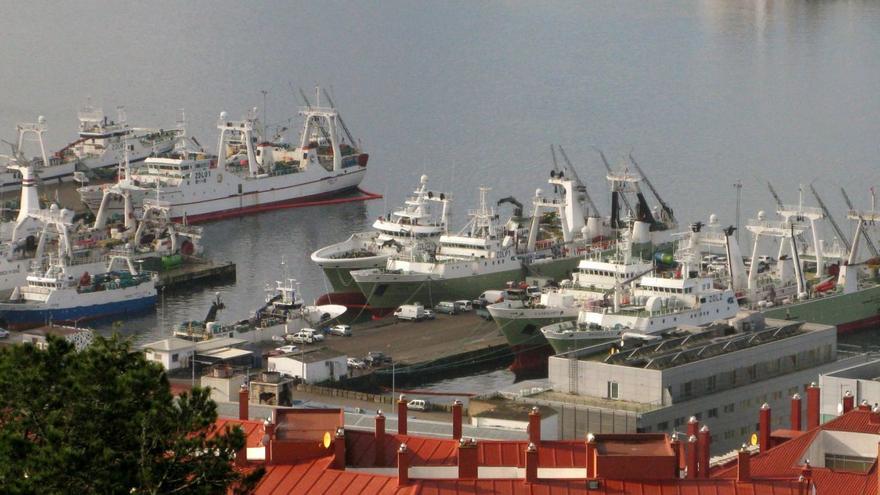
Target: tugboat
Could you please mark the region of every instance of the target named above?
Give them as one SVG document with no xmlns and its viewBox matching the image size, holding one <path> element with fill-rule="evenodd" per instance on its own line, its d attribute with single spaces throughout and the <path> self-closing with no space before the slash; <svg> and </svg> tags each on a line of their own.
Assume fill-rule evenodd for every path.
<svg viewBox="0 0 880 495">
<path fill-rule="evenodd" d="M 123 314 L 129 314 L 151 310 L 157 301 L 156 277 L 154 273 L 138 271 L 134 266 L 129 252 L 121 251 L 113 253 L 105 271 L 92 276 L 87 271 L 78 279 L 68 273 L 63 258 L 51 260 L 46 272 L 34 272 L 27 277 L 27 284 L 14 290 L 8 302 L 0 303 L 0 318 L 7 329 L 22 330 L 50 323 L 75 324 L 83 321 Z M 124 263 L 122 268 L 115 268 L 116 263 Z"/>
<path fill-rule="evenodd" d="M 335 202 L 369 199 L 379 196 L 338 197 L 356 191 L 365 174 L 369 155 L 361 152 L 335 108 L 310 105 L 300 111 L 305 120 L 299 147 L 279 142 L 282 136 L 276 135 L 271 143 L 260 133 L 265 131 L 255 109 L 243 120 L 230 120 L 226 112 L 221 112 L 217 126 L 220 131 L 218 157 L 209 156 L 202 150 L 192 152 L 179 145 L 172 153 L 148 158 L 131 174 L 131 182 L 144 189 L 139 198 L 133 195 L 135 209 L 139 207 L 138 201 L 153 201 L 168 208 L 174 220 L 184 219 L 191 223 L 238 216 L 250 213 L 330 201 Z M 103 198 L 103 191 L 93 188 L 80 188 L 81 199 L 93 211 L 97 211 Z M 341 126 L 347 138 L 347 142 L 339 136 Z"/>
</svg>

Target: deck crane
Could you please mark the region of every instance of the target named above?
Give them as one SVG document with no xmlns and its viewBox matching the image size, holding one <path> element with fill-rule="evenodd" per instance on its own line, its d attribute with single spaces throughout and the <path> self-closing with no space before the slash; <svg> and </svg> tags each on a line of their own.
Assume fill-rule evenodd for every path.
<svg viewBox="0 0 880 495">
<path fill-rule="evenodd" d="M 557 145 L 560 153 L 568 168 L 576 182 L 576 189 L 578 192 L 583 194 L 584 199 L 587 203 L 593 214 L 594 215 L 599 216 L 599 211 L 589 194 L 585 184 L 580 179 L 575 170 L 575 169 L 561 145 Z"/>
<path fill-rule="evenodd" d="M 666 218 L 667 222 L 674 224 L 677 223 L 674 216 L 674 213 L 671 207 L 662 199 L 653 185 L 634 158 L 631 152 L 628 156 L 631 163 L 633 164 L 645 183 L 651 191 L 654 196 L 660 204 Z"/>
<path fill-rule="evenodd" d="M 594 146 L 593 148 L 599 153 L 608 174 L 613 174 L 612 169 L 607 159 L 601 149 Z M 631 216 L 635 214 L 633 209 L 625 195 L 619 195 Z"/>
<path fill-rule="evenodd" d="M 307 96 L 302 88 L 298 88 L 300 95 L 304 101 L 308 110 L 312 111 L 312 106 Z M 328 141 L 330 141 L 330 137 L 328 131 L 324 128 L 323 123 L 319 121 L 317 124 L 317 126 L 321 132 L 322 136 Z"/>
<path fill-rule="evenodd" d="M 550 148 L 553 165 L 553 172 L 550 176 L 556 175 L 557 177 L 560 173 L 554 145 L 551 143 Z M 554 193 L 558 193 L 558 186 L 554 184 Z"/>
<path fill-rule="evenodd" d="M 341 116 L 342 115 L 337 114 L 337 118 L 342 126 L 343 130 L 348 138 L 351 146 L 356 146 L 357 143 L 355 141 L 347 126 Z M 326 88 L 322 88 L 324 94 L 330 104 L 331 108 L 336 109 L 335 105 L 330 95 L 327 91 Z"/>
<path fill-rule="evenodd" d="M 848 239 L 844 234 L 842 230 L 829 211 L 813 185 L 811 183 L 809 187 L 819 206 L 820 207 L 839 238 L 844 245 L 847 252 L 851 249 L 851 245 Z"/>
<path fill-rule="evenodd" d="M 780 197 L 770 182 L 768 180 L 767 185 L 769 190 L 772 196 L 776 202 L 779 208 L 783 208 L 784 207 L 784 203 L 782 201 Z"/>
<path fill-rule="evenodd" d="M 870 237 L 866 229 L 860 229 L 862 236 L 865 240 L 868 248 L 871 252 L 874 257 L 880 256 L 880 253 Z M 844 188 L 841 187 L 841 192 L 843 196 L 848 208 L 852 211 L 858 214 L 858 218 L 862 223 L 866 223 L 866 222 L 862 215 L 857 213 L 854 208 L 853 204 L 849 197 Z M 854 239 L 853 242 L 856 243 L 858 239 Z"/>
</svg>

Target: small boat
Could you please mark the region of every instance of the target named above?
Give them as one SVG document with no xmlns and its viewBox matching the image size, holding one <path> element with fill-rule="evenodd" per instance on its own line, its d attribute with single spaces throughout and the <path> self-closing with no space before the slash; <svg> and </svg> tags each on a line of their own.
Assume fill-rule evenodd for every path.
<svg viewBox="0 0 880 495">
<path fill-rule="evenodd" d="M 198 341 L 221 337 L 239 338 L 254 343 L 267 341 L 284 342 L 287 336 L 309 326 L 323 326 L 342 315 L 346 310 L 345 306 L 333 305 L 309 306 L 303 303 L 294 279 L 283 281 L 277 281 L 275 287 L 268 287 L 265 304 L 254 312 L 250 318 L 230 323 L 216 322 L 219 311 L 226 308 L 218 292 L 204 321 L 189 321 L 175 326 L 172 333 L 175 337 Z"/>
<path fill-rule="evenodd" d="M 20 330 L 52 323 L 78 324 L 79 322 L 122 314 L 129 314 L 151 310 L 157 301 L 156 277 L 154 273 L 136 270 L 129 252 L 119 251 L 112 255 L 105 272 L 91 275 L 87 271 L 78 279 L 67 272 L 63 258 L 50 260 L 49 267 L 45 272 L 35 272 L 27 277 L 27 285 L 14 289 L 8 302 L 0 303 L 0 320 L 5 328 Z M 115 268 L 118 263 L 123 263 L 123 268 Z"/>
</svg>

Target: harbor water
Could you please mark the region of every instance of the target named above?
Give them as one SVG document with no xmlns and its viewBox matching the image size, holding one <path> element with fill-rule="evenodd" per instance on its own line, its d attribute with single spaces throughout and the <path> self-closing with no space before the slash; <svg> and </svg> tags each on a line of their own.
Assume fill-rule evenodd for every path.
<svg viewBox="0 0 880 495">
<path fill-rule="evenodd" d="M 604 215 L 610 210 L 604 169 L 593 146 L 603 149 L 613 165 L 632 151 L 665 201 L 673 207 L 682 226 L 716 213 L 725 225 L 736 223 L 737 183 L 742 181 L 740 222 L 776 207 L 765 183 L 771 181 L 787 203 L 797 203 L 799 185 L 813 183 L 839 221 L 845 223 L 845 207 L 838 189 L 845 187 L 860 208 L 870 207 L 869 187 L 877 183 L 880 124 L 880 4 L 869 2 L 684 1 L 652 2 L 615 0 L 580 3 L 383 3 L 382 8 L 350 2 L 315 2 L 296 8 L 287 3 L 193 2 L 167 4 L 170 9 L 143 2 L 79 2 L 67 4 L 23 4 L 16 7 L 16 22 L 5 27 L 0 63 L 9 69 L 0 73 L 0 136 L 12 141 L 16 123 L 47 116 L 49 149 L 58 150 L 76 135 L 76 111 L 89 97 L 112 117 L 116 105 L 124 105 L 131 125 L 171 127 L 185 108 L 189 133 L 215 152 L 217 115 L 223 110 L 236 117 L 257 106 L 270 126 L 297 129 L 298 86 L 310 90 L 317 83 L 330 89 L 348 127 L 371 157 L 363 189 L 385 196 L 380 200 L 276 211 L 206 224 L 203 242 L 208 256 L 238 264 L 236 282 L 165 292 L 154 314 L 98 325 L 99 332 L 122 331 L 142 343 L 168 336 L 174 323 L 203 319 L 216 292 L 226 304 L 222 319 L 244 319 L 264 301 L 264 288 L 286 273 L 299 281 L 307 302 L 330 290 L 318 268 L 309 259 L 310 252 L 368 228 L 375 218 L 400 205 L 425 173 L 432 189 L 452 192 L 453 228 L 463 226 L 467 209 L 476 207 L 478 184 L 491 186 L 493 199 L 512 195 L 527 205 L 536 188 L 547 189 L 551 143 L 562 144 Z M 446 389 L 495 387 L 510 377 L 501 372 L 476 380 L 436 385 Z M 33 26 L 58 26 L 35 37 Z"/>
</svg>

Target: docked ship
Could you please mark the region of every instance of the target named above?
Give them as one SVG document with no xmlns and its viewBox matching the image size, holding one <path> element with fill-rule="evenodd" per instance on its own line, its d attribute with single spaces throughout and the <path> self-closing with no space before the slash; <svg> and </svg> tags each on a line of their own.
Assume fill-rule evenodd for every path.
<svg viewBox="0 0 880 495">
<path fill-rule="evenodd" d="M 0 320 L 5 328 L 20 330 L 52 323 L 78 324 L 79 322 L 122 314 L 128 314 L 146 311 L 154 307 L 157 299 L 156 278 L 154 273 L 137 271 L 127 253 L 112 256 L 105 270 L 92 276 L 87 272 L 77 279 L 68 273 L 63 260 L 55 259 L 46 271 L 34 272 L 27 277 L 27 284 L 14 290 L 8 301 L 0 304 Z M 119 262 L 125 263 L 122 268 L 115 268 Z"/>
<path fill-rule="evenodd" d="M 167 152 L 173 147 L 177 134 L 175 130 L 130 127 L 126 122 L 124 110 L 120 106 L 118 121 L 108 120 L 101 109 L 88 105 L 78 113 L 79 123 L 78 139 L 48 157 L 42 135 L 48 130 L 45 118 L 40 116 L 35 123 L 17 124 L 19 151 L 26 141 L 35 141 L 39 144 L 40 156 L 33 161 L 42 180 L 71 180 L 75 171 L 85 171 L 119 166 L 123 159 L 123 151 L 126 150 L 132 162 L 139 162 L 154 154 Z M 11 169 L 0 171 L 0 190 L 5 191 L 17 189 L 21 184 L 21 176 Z"/>
<path fill-rule="evenodd" d="M 608 251 L 596 250 L 579 262 L 577 270 L 570 278 L 559 283 L 557 287 L 546 287 L 539 294 L 529 295 L 513 290 L 514 297 L 486 307 L 489 313 L 506 339 L 515 356 L 510 368 L 519 379 L 533 375 L 542 375 L 546 371 L 547 359 L 553 351 L 540 329 L 555 323 L 575 321 L 582 310 L 596 305 L 623 280 L 634 279 L 655 269 L 652 261 L 633 254 L 629 233 L 623 230 L 621 241 Z"/>
<path fill-rule="evenodd" d="M 265 304 L 253 313 L 249 318 L 229 323 L 217 322 L 218 313 L 225 307 L 218 293 L 204 321 L 190 321 L 174 326 L 173 333 L 175 337 L 198 341 L 224 337 L 243 339 L 253 343 L 284 340 L 286 336 L 294 334 L 304 328 L 311 326 L 324 326 L 340 316 L 347 310 L 343 305 L 306 305 L 300 296 L 294 278 L 276 282 L 275 288 L 267 287 L 267 294 Z"/>
<path fill-rule="evenodd" d="M 638 273 L 626 279 L 618 281 L 602 300 L 590 305 L 579 312 L 576 321 L 568 321 L 543 327 L 540 331 L 557 354 L 584 348 L 599 343 L 618 338 L 624 334 L 632 336 L 650 335 L 682 325 L 698 327 L 735 317 L 740 308 L 732 288 L 716 288 L 716 278 L 700 273 L 700 260 L 695 251 L 685 248 L 677 252 L 675 270 L 657 274 Z"/>
<path fill-rule="evenodd" d="M 421 175 L 419 186 L 405 202 L 404 206 L 376 219 L 372 231 L 355 233 L 346 240 L 317 250 L 311 256 L 312 261 L 322 268 L 335 293 L 324 297 L 330 300 L 338 299 L 350 300 L 361 295 L 350 274 L 350 271 L 385 267 L 389 258 L 411 256 L 414 251 L 430 251 L 434 249 L 441 236 L 447 233 L 449 194 L 428 190 L 428 175 Z M 432 206 L 437 203 L 441 206 L 439 214 Z"/>
<path fill-rule="evenodd" d="M 138 202 L 149 201 L 168 208 L 173 219 L 191 223 L 226 218 L 275 209 L 331 202 L 373 198 L 368 196 L 345 197 L 346 193 L 356 192 L 365 174 L 368 156 L 357 147 L 335 108 L 310 105 L 299 112 L 305 118 L 300 144 L 294 147 L 285 143 L 268 141 L 261 133 L 264 129 L 253 110 L 244 120 L 230 120 L 225 112 L 221 113 L 217 126 L 220 132 L 217 157 L 210 156 L 202 150 L 191 152 L 188 146 L 176 146 L 170 153 L 149 157 L 131 173 L 130 183 L 141 188 L 140 192 L 131 192 L 137 209 Z M 104 197 L 102 187 L 85 187 L 80 189 L 81 200 L 93 211 L 97 211 Z M 348 142 L 340 138 L 340 126 L 345 132 Z"/>
</svg>

